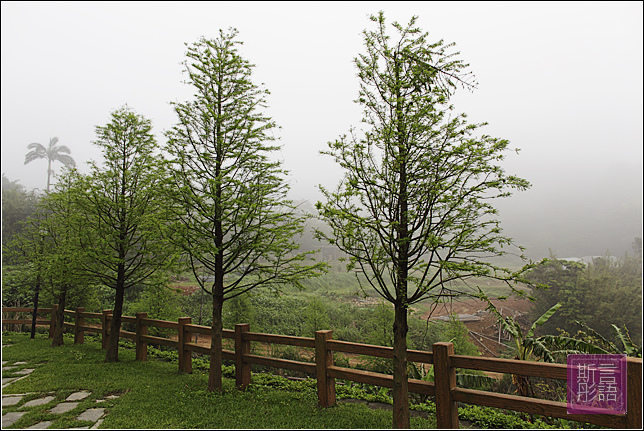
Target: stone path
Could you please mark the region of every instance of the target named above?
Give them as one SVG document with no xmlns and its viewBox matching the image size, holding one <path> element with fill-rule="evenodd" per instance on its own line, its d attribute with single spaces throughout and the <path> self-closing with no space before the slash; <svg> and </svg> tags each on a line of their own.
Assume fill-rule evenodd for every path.
<svg viewBox="0 0 644 431">
<path fill-rule="evenodd" d="M 36 407 L 51 403 L 58 399 L 55 393 L 36 394 L 37 398 L 33 398 L 34 393 L 16 394 L 6 394 L 2 393 L 2 429 L 11 426 L 31 410 Z M 46 411 L 51 414 L 62 414 L 76 409 L 81 401 L 93 395 L 88 391 L 78 391 L 71 394 L 63 402 L 62 397 Z M 25 367 L 29 365 L 25 362 L 16 362 L 9 365 L 3 360 L 2 365 L 3 372 L 11 372 L 11 377 L 2 378 L 2 385 L 3 389 L 14 382 L 27 377 L 36 369 Z M 92 422 L 94 425 L 68 429 L 97 429 L 102 424 L 106 408 L 96 407 L 77 412 L 76 420 Z M 23 429 L 45 429 L 52 425 L 53 421 L 49 420 L 35 423 Z M 95 399 L 97 405 L 110 399 L 118 398 L 118 395 L 111 395 L 101 399 Z M 6 408 L 12 410 L 5 413 Z M 30 400 L 23 402 L 25 398 Z"/>
</svg>

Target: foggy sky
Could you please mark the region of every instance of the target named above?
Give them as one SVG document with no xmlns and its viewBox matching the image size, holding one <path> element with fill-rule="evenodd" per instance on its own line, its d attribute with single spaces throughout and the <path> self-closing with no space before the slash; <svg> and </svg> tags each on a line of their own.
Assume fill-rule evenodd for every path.
<svg viewBox="0 0 644 431">
<path fill-rule="evenodd" d="M 28 143 L 38 142 L 46 146 L 53 135 L 70 148 L 82 172 L 87 172 L 87 161 L 101 158 L 93 144 L 96 126 L 106 124 L 112 111 L 126 104 L 150 120 L 159 142 L 164 143 L 163 133 L 177 121 L 168 102 L 189 100 L 192 92 L 181 72 L 186 46 L 202 36 L 216 38 L 220 29 L 238 28 L 242 55 L 256 66 L 252 79 L 270 90 L 268 113 L 280 126 L 281 155 L 295 199 L 320 200 L 317 184 L 334 187 L 342 173 L 330 158 L 318 153 L 353 126 L 360 127 L 361 108 L 352 102 L 357 97 L 358 81 L 352 60 L 364 50 L 361 31 L 374 28 L 367 15 L 383 10 L 388 21 L 405 24 L 416 14 L 418 27 L 430 33 L 430 39 L 454 42 L 479 84 L 473 93 L 462 91 L 452 99 L 457 112 L 466 112 L 471 122 L 489 122 L 484 133 L 507 139 L 521 152 L 508 152 L 505 169 L 532 182 L 531 189 L 498 203 L 505 232 L 527 247 L 530 258 L 546 257 L 550 248 L 560 257 L 629 253 L 634 237 L 642 235 L 642 133 L 643 31 L 641 2 L 512 3 L 508 2 L 140 2 L 1 2 L 2 16 L 2 173 L 30 189 L 46 186 L 46 160 L 23 165 Z"/>
</svg>

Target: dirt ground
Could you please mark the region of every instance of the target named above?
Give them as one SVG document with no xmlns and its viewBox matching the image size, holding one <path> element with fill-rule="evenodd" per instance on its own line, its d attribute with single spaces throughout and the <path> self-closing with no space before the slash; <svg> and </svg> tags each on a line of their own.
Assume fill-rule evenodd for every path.
<svg viewBox="0 0 644 431">
<path fill-rule="evenodd" d="M 507 333 L 502 333 L 499 339 L 499 326 L 495 316 L 485 311 L 487 304 L 482 301 L 471 299 L 455 301 L 437 306 L 431 313 L 427 312 L 423 315 L 424 319 L 430 318 L 434 319 L 453 314 L 458 315 L 470 332 L 469 336 L 472 342 L 477 346 L 483 357 L 497 357 L 506 349 L 500 342 L 507 343 L 511 340 Z M 524 327 L 528 325 L 527 313 L 531 310 L 532 304 L 528 299 L 510 298 L 506 300 L 491 300 L 500 313 L 505 317 L 513 317 Z"/>
<path fill-rule="evenodd" d="M 441 304 L 432 312 L 432 317 L 441 316 L 447 316 L 452 313 L 461 314 L 473 314 L 480 311 L 484 311 L 486 307 L 485 302 L 473 299 L 464 299 L 462 300 L 455 300 L 450 303 L 445 304 Z M 504 316 L 509 315 L 517 315 L 520 313 L 527 313 L 533 304 L 527 299 L 508 298 L 507 300 L 501 300 L 495 299 L 491 301 L 495 306 Z M 428 318 L 428 312 L 423 317 Z"/>
</svg>

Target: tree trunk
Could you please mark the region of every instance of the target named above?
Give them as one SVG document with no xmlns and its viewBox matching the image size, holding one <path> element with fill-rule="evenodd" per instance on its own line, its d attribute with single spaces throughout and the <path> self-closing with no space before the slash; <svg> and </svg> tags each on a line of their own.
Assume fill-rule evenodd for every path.
<svg viewBox="0 0 644 431">
<path fill-rule="evenodd" d="M 398 250 L 393 262 L 396 268 L 397 275 L 396 286 L 396 300 L 394 304 L 395 311 L 393 331 L 394 335 L 393 358 L 393 428 L 410 428 L 407 371 L 407 349 L 406 338 L 408 330 L 407 317 L 407 296 L 410 235 L 409 230 L 409 208 L 407 165 L 408 161 L 407 132 L 406 119 L 403 113 L 404 105 L 403 97 L 401 93 L 401 60 L 395 55 L 394 61 L 395 93 L 396 97 L 395 106 L 396 146 L 397 152 L 394 165 L 399 174 L 397 205 L 398 214 L 397 239 Z"/>
<path fill-rule="evenodd" d="M 64 346 L 63 332 L 64 334 L 64 313 L 66 302 L 67 287 L 65 285 L 62 289 L 60 294 L 58 298 L 58 306 L 56 314 L 56 324 L 54 332 L 51 346 L 53 347 Z"/>
<path fill-rule="evenodd" d="M 410 422 L 408 392 L 407 369 L 407 351 L 406 336 L 408 331 L 407 316 L 407 311 L 405 307 L 397 303 L 395 305 L 394 327 L 393 366 L 393 428 L 410 428 Z"/>
<path fill-rule="evenodd" d="M 51 164 L 52 160 L 51 160 L 48 155 L 48 168 L 47 173 L 48 171 L 47 178 L 47 183 L 46 190 L 49 194 L 50 189 L 50 185 L 51 169 Z"/>
<path fill-rule="evenodd" d="M 39 273 L 37 276 L 35 289 L 34 300 L 34 306 L 32 316 L 31 339 L 35 339 L 36 326 L 37 316 L 39 301 L 39 295 L 41 283 L 41 278 Z"/>
<path fill-rule="evenodd" d="M 222 391 L 222 327 L 223 329 L 222 320 L 223 295 L 213 294 L 213 312 L 211 332 L 210 366 L 209 371 L 208 391 Z"/>
<path fill-rule="evenodd" d="M 118 362 L 118 356 L 119 338 L 121 325 L 121 321 L 124 299 L 124 286 L 118 286 L 116 290 L 115 301 L 115 305 L 110 326 L 110 333 L 105 362 Z"/>
<path fill-rule="evenodd" d="M 214 243 L 217 249 L 214 272 L 215 281 L 212 289 L 213 301 L 213 310 L 211 332 L 210 366 L 209 371 L 208 391 L 222 391 L 222 330 L 223 326 L 222 319 L 222 313 L 224 298 L 224 281 L 223 246 L 224 238 L 222 222 L 223 213 L 221 201 L 222 191 L 221 183 L 217 183 L 215 191 L 215 210 L 214 233 Z M 217 180 L 220 181 L 221 170 L 223 155 L 223 141 L 221 135 L 221 123 L 217 121 L 216 139 L 217 143 L 215 170 Z M 217 104 L 218 115 L 220 117 L 222 108 L 221 99 Z"/>
</svg>

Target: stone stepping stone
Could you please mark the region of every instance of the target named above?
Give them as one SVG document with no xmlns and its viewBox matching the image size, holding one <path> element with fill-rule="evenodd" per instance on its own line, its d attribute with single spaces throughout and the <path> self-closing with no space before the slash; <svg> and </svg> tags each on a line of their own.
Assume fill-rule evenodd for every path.
<svg viewBox="0 0 644 431">
<path fill-rule="evenodd" d="M 103 408 L 93 408 L 85 411 L 79 415 L 76 419 L 82 421 L 88 421 L 95 422 L 99 420 L 102 416 L 104 413 L 105 409 Z"/>
<path fill-rule="evenodd" d="M 10 370 L 15 368 L 18 366 L 12 365 L 8 366 L 4 366 L 3 365 L 2 370 Z"/>
<path fill-rule="evenodd" d="M 46 429 L 54 422 L 50 421 L 44 421 L 35 424 L 29 427 L 25 428 L 26 429 Z"/>
<path fill-rule="evenodd" d="M 50 413 L 59 414 L 65 413 L 77 407 L 79 403 L 77 402 L 63 402 L 61 403 L 60 403 L 50 410 Z"/>
<path fill-rule="evenodd" d="M 30 401 L 26 403 L 21 407 L 23 408 L 30 408 L 32 407 L 46 404 L 55 399 L 55 397 L 53 396 L 48 396 L 41 398 Z"/>
<path fill-rule="evenodd" d="M 22 398 L 22 396 L 3 396 L 2 399 L 2 407 L 15 405 L 15 404 L 19 403 Z"/>
<path fill-rule="evenodd" d="M 120 397 L 120 395 L 109 395 L 102 399 L 98 399 L 97 398 L 96 403 L 104 402 L 108 400 L 111 400 L 116 399 Z"/>
<path fill-rule="evenodd" d="M 25 376 L 7 378 L 3 378 L 2 381 L 2 388 L 3 388 L 16 381 L 23 379 L 27 377 L 27 375 L 23 375 Z"/>
<path fill-rule="evenodd" d="M 23 416 L 27 412 L 9 412 L 2 416 L 2 428 L 5 429 L 5 428 L 10 426 Z"/>
<path fill-rule="evenodd" d="M 18 379 L 17 377 L 11 377 L 9 378 L 2 378 L 2 387 L 3 387 L 14 381 Z"/>
<path fill-rule="evenodd" d="M 27 363 L 28 362 L 21 361 L 20 362 L 16 362 L 12 365 L 26 365 Z"/>
<path fill-rule="evenodd" d="M 23 375 L 27 375 L 32 373 L 35 369 L 23 369 L 19 371 L 14 372 L 16 373 L 15 374 Z"/>
<path fill-rule="evenodd" d="M 72 394 L 66 398 L 66 401 L 78 401 L 84 399 L 90 395 L 91 395 L 91 392 L 85 391 L 80 391 Z"/>
</svg>

